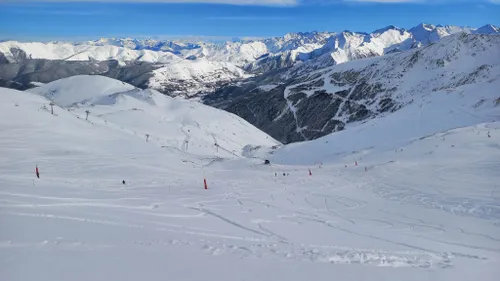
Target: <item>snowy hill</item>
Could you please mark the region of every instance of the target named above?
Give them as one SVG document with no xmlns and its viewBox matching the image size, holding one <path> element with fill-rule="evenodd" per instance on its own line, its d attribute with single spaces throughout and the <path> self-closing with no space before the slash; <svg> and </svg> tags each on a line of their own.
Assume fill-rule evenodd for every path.
<svg viewBox="0 0 500 281">
<path fill-rule="evenodd" d="M 303 74 L 295 68 L 272 75 L 265 75 L 248 80 L 240 85 L 225 87 L 203 98 L 206 103 L 223 108 L 242 117 L 284 143 L 315 139 L 348 127 L 350 123 L 363 122 L 369 119 L 391 114 L 425 97 L 436 99 L 445 94 L 459 97 L 468 92 L 472 102 L 492 107 L 492 100 L 498 99 L 498 94 L 494 89 L 500 87 L 500 35 L 481 35 L 461 33 L 446 37 L 437 43 L 429 46 L 379 57 L 353 61 Z"/>
<path fill-rule="evenodd" d="M 70 107 L 79 103 L 91 103 L 103 97 L 110 96 L 116 93 L 121 93 L 131 91 L 137 88 L 129 84 L 101 76 L 73 76 L 68 78 L 55 81 L 45 85 L 42 85 L 29 91 L 46 97 L 50 100 L 55 102 L 59 105 L 65 107 Z"/>
<path fill-rule="evenodd" d="M 156 139 L 156 135 L 176 124 L 185 128 L 196 120 L 206 132 L 209 119 L 225 127 L 220 136 L 229 138 L 233 127 L 251 130 L 231 115 L 199 105 L 192 111 L 185 107 L 194 103 L 157 95 L 155 91 L 141 91 L 108 79 L 84 76 L 47 84 L 47 92 L 36 90 L 43 95 L 60 88 L 51 97 L 68 103 L 86 101 L 76 106 L 55 109 L 55 116 L 46 110 L 49 100 L 37 94 L 0 88 L 0 273 L 3 280 L 36 280 L 119 280 L 126 281 L 168 279 L 193 281 L 257 279 L 263 281 L 288 280 L 348 280 L 469 281 L 480 276 L 483 281 L 498 280 L 500 199 L 498 164 L 500 157 L 500 127 L 498 123 L 482 123 L 499 112 L 491 109 L 487 92 L 480 95 L 465 86 L 457 87 L 457 93 L 440 92 L 417 99 L 409 108 L 331 136 L 328 144 L 316 141 L 288 146 L 276 151 L 272 165 L 262 165 L 261 161 L 244 158 L 210 162 L 191 152 L 191 141 L 187 152 L 157 145 L 172 136 Z M 146 143 L 140 130 L 136 136 L 131 130 L 154 125 L 159 120 L 145 117 L 164 116 L 161 122 L 166 124 L 154 132 Z M 460 123 L 472 126 L 419 137 Z M 476 95 L 488 99 L 471 110 Z M 100 94 L 92 83 L 102 85 L 104 91 Z M 497 85 L 482 82 L 487 91 Z M 88 123 L 82 110 L 91 110 Z M 202 132 L 195 134 L 193 138 L 205 139 Z M 313 163 L 318 165 L 288 165 L 292 163 Z M 208 190 L 204 190 L 203 178 L 208 180 Z M 230 123 L 220 120 L 224 116 L 235 122 Z M 97 92 L 86 93 L 86 86 Z M 326 160 L 320 169 L 318 160 Z M 38 165 L 40 178 L 34 175 Z"/>
<path fill-rule="evenodd" d="M 74 76 L 69 78 L 58 80 L 28 91 L 45 97 L 82 118 L 86 116 L 86 110 L 90 111 L 89 120 L 93 123 L 102 126 L 113 126 L 134 135 L 143 140 L 149 135 L 148 141 L 156 144 L 160 147 L 172 147 L 192 154 L 217 157 L 230 157 L 241 156 L 244 147 L 248 145 L 255 146 L 275 146 L 277 142 L 248 123 L 235 115 L 195 102 L 182 99 L 175 99 L 161 94 L 154 90 L 141 90 L 122 82 L 102 76 Z"/>
</svg>

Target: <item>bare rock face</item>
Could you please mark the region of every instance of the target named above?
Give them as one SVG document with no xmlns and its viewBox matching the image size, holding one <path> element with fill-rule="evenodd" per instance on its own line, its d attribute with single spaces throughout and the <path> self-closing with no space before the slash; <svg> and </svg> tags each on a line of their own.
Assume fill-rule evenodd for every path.
<svg viewBox="0 0 500 281">
<path fill-rule="evenodd" d="M 396 89 L 386 89 L 380 84 L 369 80 L 369 73 L 348 71 L 342 72 L 326 73 L 322 75 L 314 75 L 292 79 L 268 91 L 262 91 L 262 81 L 258 81 L 254 84 L 245 88 L 231 86 L 208 95 L 203 99 L 205 103 L 227 110 L 242 117 L 283 143 L 288 143 L 315 139 L 337 131 L 343 130 L 348 122 L 362 121 L 380 113 L 397 110 L 398 105 L 389 95 Z M 267 83 L 269 79 L 265 79 L 263 83 Z M 332 84 L 336 89 L 332 89 Z"/>
</svg>

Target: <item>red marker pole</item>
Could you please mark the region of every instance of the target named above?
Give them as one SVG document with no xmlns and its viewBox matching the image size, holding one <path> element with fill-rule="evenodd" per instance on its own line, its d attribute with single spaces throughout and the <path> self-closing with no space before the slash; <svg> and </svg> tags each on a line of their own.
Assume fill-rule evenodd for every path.
<svg viewBox="0 0 500 281">
<path fill-rule="evenodd" d="M 208 187 L 205 174 L 204 171 L 203 163 L 203 159 L 200 159 L 201 163 L 202 170 L 204 181 L 204 189 L 207 190 L 208 188 Z"/>
</svg>

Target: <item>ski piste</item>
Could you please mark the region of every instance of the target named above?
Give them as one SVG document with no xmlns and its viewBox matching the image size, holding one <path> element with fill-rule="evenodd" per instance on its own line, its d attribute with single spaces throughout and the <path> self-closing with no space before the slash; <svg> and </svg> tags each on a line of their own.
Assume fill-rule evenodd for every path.
<svg viewBox="0 0 500 281">
<path fill-rule="evenodd" d="M 283 146 L 242 119 L 223 111 L 168 98 L 156 92 L 139 90 L 117 81 L 100 77 L 78 77 L 26 92 L 0 88 L 0 224 L 0 275 L 7 280 L 52 280 L 56 279 L 87 280 L 134 280 L 157 279 L 159 275 L 178 280 L 234 280 L 243 279 L 274 280 L 322 280 L 360 278 L 371 280 L 471 280 L 471 276 L 481 276 L 482 280 L 496 280 L 499 256 L 500 176 L 498 169 L 500 128 L 493 96 L 477 106 L 476 89 L 489 93 L 498 87 L 498 82 L 481 84 L 479 88 L 460 87 L 458 93 L 425 98 L 388 116 L 373 119 L 322 139 Z M 43 94 L 56 89 L 54 114 L 43 108 L 51 102 Z M 77 91 L 79 83 L 96 86 L 90 97 L 85 90 Z M 214 146 L 214 135 L 221 146 L 239 153 L 238 157 Z M 182 150 L 185 132 L 189 134 L 189 149 Z M 33 166 L 44 174 L 39 180 L 33 173 Z M 86 109 L 92 112 L 86 121 Z"/>
</svg>

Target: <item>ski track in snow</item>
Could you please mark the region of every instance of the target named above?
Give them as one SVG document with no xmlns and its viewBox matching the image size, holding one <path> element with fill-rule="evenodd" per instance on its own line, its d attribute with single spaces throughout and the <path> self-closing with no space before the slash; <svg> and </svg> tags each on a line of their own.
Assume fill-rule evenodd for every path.
<svg viewBox="0 0 500 281">
<path fill-rule="evenodd" d="M 97 243 L 81 240 L 75 245 L 81 248 L 118 247 L 124 243 L 138 247 L 196 247 L 210 255 L 235 255 L 241 258 L 265 258 L 338 264 L 360 264 L 370 266 L 424 268 L 444 268 L 453 267 L 454 258 L 489 260 L 488 253 L 500 253 L 500 236 L 495 236 L 426 221 L 426 215 L 398 213 L 391 215 L 391 201 L 395 204 L 415 203 L 426 209 L 438 209 L 440 214 L 456 216 L 468 215 L 490 221 L 500 217 L 481 201 L 468 200 L 468 211 L 460 209 L 467 206 L 452 196 L 441 194 L 432 196 L 396 185 L 378 186 L 371 180 L 347 184 L 347 178 L 335 169 L 324 169 L 315 172 L 315 178 L 306 178 L 296 175 L 280 178 L 260 174 L 266 179 L 260 182 L 272 182 L 267 189 L 250 189 L 248 184 L 231 179 L 227 184 L 232 190 L 215 188 L 209 192 L 209 197 L 203 196 L 203 191 L 177 189 L 171 193 L 160 186 L 143 184 L 116 191 L 119 198 L 110 198 L 111 193 L 87 187 L 79 197 L 70 195 L 77 190 L 63 186 L 47 186 L 30 189 L 11 190 L 5 187 L 1 193 L 0 214 L 2 221 L 20 218 L 26 218 L 63 224 L 67 222 L 82 224 L 79 228 L 104 228 L 134 229 L 147 232 L 171 233 L 160 236 L 180 234 L 194 238 L 162 240 L 121 240 L 117 242 Z M 66 245 L 74 242 L 57 243 L 34 241 L 24 243 L 0 240 L 0 248 L 45 247 Z M 359 249 L 352 242 L 352 235 L 384 243 L 388 249 Z M 316 239 L 303 238 L 291 234 L 298 226 L 302 232 L 323 233 L 328 237 L 317 237 L 324 244 L 317 244 Z M 407 237 L 418 237 L 439 244 L 438 248 L 419 245 Z M 332 186 L 325 187 L 322 181 L 329 172 L 341 180 L 329 181 Z M 360 196 L 359 190 L 374 190 L 367 198 Z M 451 235 L 461 236 L 465 239 L 458 243 L 450 239 Z M 388 166 L 382 175 L 394 173 Z M 372 201 L 387 199 L 378 205 Z M 484 246 L 486 242 L 496 247 Z M 480 251 L 471 255 L 470 250 Z"/>
<path fill-rule="evenodd" d="M 234 221 L 227 216 L 220 215 L 211 210 L 216 206 L 223 205 L 226 200 L 219 197 L 215 200 L 194 202 L 199 205 L 203 204 L 204 208 L 198 208 L 184 205 L 184 210 L 193 209 L 221 220 L 229 226 L 229 230 L 233 227 L 247 231 L 252 238 L 241 236 L 232 236 L 236 240 L 261 242 L 243 246 L 231 244 L 226 241 L 206 241 L 196 244 L 211 254 L 222 254 L 227 253 L 257 256 L 273 256 L 286 259 L 333 263 L 357 264 L 402 267 L 429 267 L 433 264 L 443 267 L 448 266 L 450 259 L 443 253 L 430 253 L 426 252 L 410 253 L 401 253 L 374 249 L 370 250 L 347 249 L 322 249 L 322 247 L 332 247 L 332 245 L 321 245 L 314 247 L 287 241 L 286 234 L 279 234 L 271 230 L 273 223 L 257 223 L 258 229 L 250 228 Z M 187 214 L 183 213 L 169 214 L 159 214 L 145 211 L 137 213 L 141 215 L 141 219 L 134 223 L 127 223 L 116 220 L 95 218 L 95 215 L 87 214 L 83 212 L 81 216 L 75 216 L 61 215 L 69 208 L 78 210 L 87 207 L 115 210 L 126 214 L 136 210 L 158 210 L 158 205 L 131 206 L 117 205 L 111 202 L 87 200 L 83 202 L 74 202 L 74 198 L 62 198 L 42 196 L 34 196 L 12 193 L 1 193 L 4 198 L 29 198 L 42 201 L 42 203 L 26 202 L 22 204 L 2 203 L 0 217 L 27 217 L 47 220 L 68 221 L 105 227 L 133 228 L 148 231 L 173 232 L 208 238 L 224 238 L 230 240 L 231 235 L 208 229 L 198 230 L 182 225 L 168 227 L 163 220 L 170 218 L 201 218 L 200 214 Z M 269 203 L 262 203 L 277 208 L 281 211 L 287 210 L 299 220 L 312 221 L 299 214 L 303 213 L 289 206 L 285 208 Z M 350 203 L 335 204 L 340 205 L 337 211 L 367 207 L 355 200 L 353 206 L 345 206 Z M 312 207 L 304 212 L 309 216 L 320 218 L 325 216 L 316 207 Z M 159 244 L 153 241 L 135 241 L 134 244 L 152 246 Z M 190 245 L 189 239 L 177 243 L 171 242 L 165 245 L 175 244 Z M 241 202 L 241 209 L 248 203 L 237 197 L 236 200 Z M 12 243 L 4 242 L 0 247 L 12 247 Z M 65 202 L 67 203 L 48 204 L 43 201 Z M 283 243 L 287 245 L 284 249 L 274 243 Z M 181 204 L 185 204 L 185 199 L 192 200 L 192 198 L 182 198 Z M 304 201 L 308 203 L 306 192 Z M 91 243 L 85 243 L 87 247 L 91 247 Z M 154 216 L 156 220 L 146 219 Z M 252 202 L 250 208 L 256 208 Z M 6 209 L 23 211 L 5 211 Z M 170 201 L 169 206 L 176 201 Z M 314 197 L 321 196 L 315 193 Z M 323 197 L 325 201 L 329 197 Z M 264 226 L 269 224 L 271 228 Z M 118 245 L 106 245 L 112 247 Z"/>
<path fill-rule="evenodd" d="M 296 132 L 300 134 L 303 138 L 304 140 L 308 140 L 308 139 L 304 134 L 302 131 L 302 130 L 299 125 L 299 121 L 297 115 L 297 110 L 292 101 L 287 98 L 290 96 L 291 88 L 295 88 L 306 83 L 301 83 L 299 84 L 298 84 L 286 87 L 284 91 L 284 97 L 287 103 L 288 110 L 293 114 L 296 126 Z"/>
</svg>

